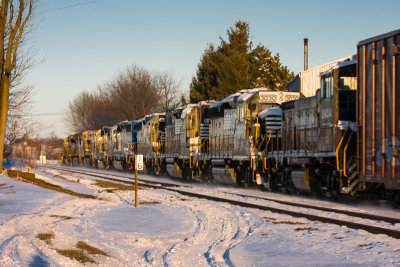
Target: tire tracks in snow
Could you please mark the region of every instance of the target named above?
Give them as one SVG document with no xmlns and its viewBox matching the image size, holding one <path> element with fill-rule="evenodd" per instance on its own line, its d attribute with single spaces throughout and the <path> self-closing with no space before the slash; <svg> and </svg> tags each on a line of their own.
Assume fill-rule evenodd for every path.
<svg viewBox="0 0 400 267">
<path fill-rule="evenodd" d="M 233 266 L 230 256 L 230 250 L 248 238 L 254 232 L 256 227 L 262 223 L 262 219 L 254 213 L 240 209 L 232 209 L 230 204 L 216 204 L 201 200 L 194 200 L 192 201 L 178 203 L 194 215 L 196 219 L 196 229 L 193 234 L 187 237 L 181 242 L 173 244 L 162 256 L 163 260 L 163 266 L 178 265 L 186 266 L 195 264 L 198 265 L 223 266 Z"/>
</svg>

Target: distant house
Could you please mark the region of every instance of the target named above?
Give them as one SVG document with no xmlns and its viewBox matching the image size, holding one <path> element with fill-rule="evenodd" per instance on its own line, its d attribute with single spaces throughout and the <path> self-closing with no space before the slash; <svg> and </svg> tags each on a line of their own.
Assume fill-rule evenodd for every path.
<svg viewBox="0 0 400 267">
<path fill-rule="evenodd" d="M 37 139 L 35 140 L 29 139 L 25 140 L 19 140 L 12 146 L 11 151 L 11 158 L 16 158 L 38 160 L 41 155 L 45 156 L 49 159 L 59 159 L 62 152 L 62 139 L 53 139 L 55 140 L 47 139 Z"/>
<path fill-rule="evenodd" d="M 296 75 L 294 79 L 285 86 L 287 91 L 297 92 L 301 92 L 304 97 L 314 96 L 317 90 L 321 88 L 320 81 L 320 73 L 324 72 L 339 63 L 348 60 L 355 60 L 355 55 L 351 56 L 334 61 L 303 71 Z"/>
</svg>

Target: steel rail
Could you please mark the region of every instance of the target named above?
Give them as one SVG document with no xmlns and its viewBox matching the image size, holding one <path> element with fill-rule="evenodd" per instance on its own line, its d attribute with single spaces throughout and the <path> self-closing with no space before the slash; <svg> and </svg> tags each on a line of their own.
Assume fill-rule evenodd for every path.
<svg viewBox="0 0 400 267">
<path fill-rule="evenodd" d="M 320 221 L 318 222 L 333 224 L 341 226 L 345 226 L 352 229 L 363 230 L 375 234 L 384 234 L 397 239 L 400 239 L 400 231 L 376 226 L 369 225 L 343 220 L 295 211 L 288 210 L 283 208 L 277 208 L 250 203 L 219 197 L 190 192 L 170 187 L 177 187 L 182 185 L 180 185 L 169 183 L 147 181 L 145 182 L 139 182 L 138 185 L 145 187 L 168 190 L 183 195 L 219 202 L 228 203 L 232 205 L 263 210 L 281 214 L 284 214 L 299 218 L 305 218 L 311 221 Z M 129 184 L 133 184 L 133 182 L 110 177 L 96 174 L 93 171 L 89 172 L 78 170 L 71 170 L 70 168 L 48 167 L 50 168 L 79 173 L 91 176 L 120 182 Z M 286 204 L 285 201 L 280 201 L 264 198 L 259 198 L 262 199 L 274 201 L 282 204 L 329 211 L 338 210 L 329 208 L 323 208 L 310 205 L 289 202 Z M 340 213 L 360 218 L 366 218 L 361 216 L 369 216 L 371 215 L 348 211 L 348 214 L 347 214 L 342 211 L 337 212 Z M 386 218 L 393 221 L 393 223 L 397 223 L 399 219 L 384 217 L 380 218 Z M 254 196 L 241 195 L 247 197 L 252 197 Z M 126 177 L 121 176 L 121 178 L 130 179 Z"/>
<path fill-rule="evenodd" d="M 328 212 L 332 212 L 360 218 L 378 221 L 383 221 L 392 224 L 400 223 L 400 218 L 396 218 L 378 215 L 353 211 L 345 210 L 341 210 L 336 208 L 324 207 L 302 203 L 298 203 L 282 200 L 260 196 L 254 196 L 237 193 L 221 191 L 222 193 L 227 194 L 250 198 L 259 199 L 270 201 L 281 204 L 297 207 L 309 208 L 322 211 Z M 121 181 L 120 179 L 112 178 L 108 176 L 102 176 L 101 174 L 94 171 L 87 172 L 83 170 L 79 170 L 67 168 L 57 167 L 51 167 L 58 169 L 78 173 L 89 175 L 94 175 L 90 173 L 96 173 L 96 176 L 101 178 L 110 179 L 116 181 Z M 181 186 L 186 187 L 190 185 L 178 184 L 155 181 L 143 181 L 146 183 L 154 184 L 158 184 L 169 187 L 176 187 Z M 113 173 L 113 176 L 119 177 L 127 179 L 132 179 L 128 177 L 115 175 Z M 189 181 L 188 184 L 192 184 Z"/>
</svg>

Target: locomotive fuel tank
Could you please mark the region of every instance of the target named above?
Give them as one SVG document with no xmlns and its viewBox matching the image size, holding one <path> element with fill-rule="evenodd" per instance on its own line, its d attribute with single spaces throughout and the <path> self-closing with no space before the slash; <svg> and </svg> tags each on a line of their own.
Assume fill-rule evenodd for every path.
<svg viewBox="0 0 400 267">
<path fill-rule="evenodd" d="M 311 192 L 310 183 L 310 179 L 309 170 L 307 169 L 294 169 L 291 173 L 292 182 L 296 188 L 304 192 Z"/>
</svg>

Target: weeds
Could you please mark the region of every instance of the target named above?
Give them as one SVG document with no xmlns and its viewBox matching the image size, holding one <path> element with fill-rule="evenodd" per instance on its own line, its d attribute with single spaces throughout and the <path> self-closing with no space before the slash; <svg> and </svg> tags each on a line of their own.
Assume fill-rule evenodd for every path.
<svg viewBox="0 0 400 267">
<path fill-rule="evenodd" d="M 138 203 L 140 204 L 138 205 L 154 205 L 161 204 L 161 202 L 157 201 L 142 201 Z"/>
<path fill-rule="evenodd" d="M 57 252 L 61 255 L 65 256 L 84 264 L 87 263 L 97 263 L 88 255 L 96 255 L 109 256 L 109 254 L 102 250 L 94 247 L 82 241 L 80 241 L 76 243 L 76 249 L 57 250 Z"/>
<path fill-rule="evenodd" d="M 7 176 L 8 176 L 12 178 L 19 178 L 20 181 L 33 184 L 43 188 L 48 189 L 55 191 L 64 193 L 82 198 L 96 199 L 93 195 L 88 195 L 74 192 L 70 190 L 66 189 L 63 188 L 57 185 L 51 184 L 47 182 L 40 179 L 36 178 L 34 173 L 30 173 L 13 170 L 7 170 Z"/>
<path fill-rule="evenodd" d="M 122 191 L 126 190 L 130 191 L 134 190 L 134 186 L 132 185 L 125 185 L 117 183 L 115 183 L 107 181 L 97 180 L 93 180 L 95 181 L 94 185 L 102 188 L 106 188 L 107 190 L 105 191 L 109 192 L 118 191 Z M 140 187 L 138 187 L 138 189 L 143 189 Z"/>
<path fill-rule="evenodd" d="M 55 215 L 53 214 L 54 215 L 50 215 L 50 217 L 57 218 L 61 218 L 65 220 L 69 220 L 73 218 L 70 216 Z"/>
<path fill-rule="evenodd" d="M 57 251 L 59 254 L 69 258 L 77 261 L 81 263 L 96 263 L 93 259 L 86 255 L 83 250 L 77 250 L 72 249 L 68 250 L 57 250 Z"/>
<path fill-rule="evenodd" d="M 98 255 L 109 256 L 108 253 L 107 253 L 104 251 L 94 247 L 82 241 L 79 241 L 76 245 L 77 248 L 87 252 L 88 253 L 92 255 Z"/>
<path fill-rule="evenodd" d="M 317 228 L 307 227 L 300 227 L 293 229 L 296 231 L 315 231 L 319 230 Z"/>
<path fill-rule="evenodd" d="M 271 223 L 276 224 L 284 224 L 297 225 L 306 224 L 301 222 L 284 221 L 274 221 Z"/>
<path fill-rule="evenodd" d="M 36 236 L 36 237 L 41 240 L 47 242 L 45 243 L 49 245 L 51 244 L 51 240 L 54 238 L 54 234 L 52 233 L 41 233 Z"/>
</svg>

